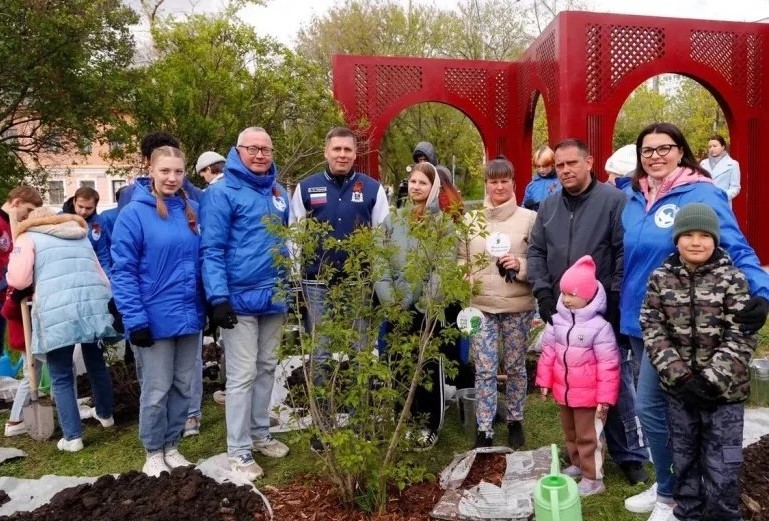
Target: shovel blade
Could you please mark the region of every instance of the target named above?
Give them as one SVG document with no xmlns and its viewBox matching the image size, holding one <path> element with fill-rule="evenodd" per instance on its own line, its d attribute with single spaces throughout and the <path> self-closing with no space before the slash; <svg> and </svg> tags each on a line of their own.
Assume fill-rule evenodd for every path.
<svg viewBox="0 0 769 521">
<path fill-rule="evenodd" d="M 41 441 L 48 440 L 52 435 L 54 431 L 54 427 L 53 408 L 48 405 L 44 405 L 38 402 L 32 402 L 30 405 L 23 408 L 23 417 L 24 423 L 27 428 L 28 434 L 31 438 Z"/>
</svg>

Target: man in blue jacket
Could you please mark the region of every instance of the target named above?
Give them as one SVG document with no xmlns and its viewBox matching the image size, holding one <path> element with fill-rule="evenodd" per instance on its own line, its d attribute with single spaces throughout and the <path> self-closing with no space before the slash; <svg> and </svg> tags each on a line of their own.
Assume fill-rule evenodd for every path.
<svg viewBox="0 0 769 521">
<path fill-rule="evenodd" d="M 285 248 L 283 240 L 269 229 L 268 223 L 289 225 L 289 199 L 286 189 L 277 183 L 271 137 L 262 127 L 248 127 L 239 134 L 236 147 L 231 148 L 226 158 L 224 178 L 205 190 L 201 205 L 201 250 L 204 285 L 214 324 L 220 327 L 222 340 L 226 348 L 226 418 L 228 454 L 231 469 L 241 473 L 253 481 L 264 473 L 253 457 L 252 448 L 269 457 L 284 457 L 289 447 L 269 435 L 269 407 L 274 381 L 278 347 L 287 310 L 286 302 L 277 298 L 276 294 L 284 275 L 275 265 L 273 256 L 276 248 Z"/>
<path fill-rule="evenodd" d="M 88 225 L 88 237 L 95 252 L 101 266 L 108 278 L 111 278 L 111 271 L 112 263 L 110 251 L 111 246 L 111 242 L 109 234 L 105 232 L 101 216 L 97 212 L 97 208 L 99 201 L 99 194 L 95 189 L 85 186 L 81 186 L 70 199 L 65 202 L 62 208 L 63 213 L 75 214 L 83 218 Z"/>
</svg>

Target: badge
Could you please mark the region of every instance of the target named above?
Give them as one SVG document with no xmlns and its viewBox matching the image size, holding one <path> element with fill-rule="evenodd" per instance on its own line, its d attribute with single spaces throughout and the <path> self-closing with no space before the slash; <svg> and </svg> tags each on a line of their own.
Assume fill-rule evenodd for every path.
<svg viewBox="0 0 769 521">
<path fill-rule="evenodd" d="M 500 257 L 509 252 L 511 245 L 510 237 L 506 234 L 501 232 L 493 232 L 486 238 L 486 249 L 489 254 L 494 257 Z"/>
<path fill-rule="evenodd" d="M 360 192 L 354 192 L 353 191 L 351 200 L 352 202 L 361 203 L 363 202 L 363 194 Z"/>
<path fill-rule="evenodd" d="M 471 336 L 480 332 L 484 319 L 483 313 L 478 309 L 474 307 L 469 307 L 461 310 L 457 317 L 457 326 L 462 333 Z"/>
<path fill-rule="evenodd" d="M 101 233 L 101 229 L 99 224 L 95 222 L 92 226 L 91 235 L 92 240 L 97 241 L 100 239 Z"/>
<path fill-rule="evenodd" d="M 4 251 L 6 252 L 10 250 L 11 245 L 11 241 L 7 233 L 8 232 L 3 231 L 2 236 L 0 236 L 0 250 Z"/>
<path fill-rule="evenodd" d="M 284 199 L 282 197 L 278 196 L 274 196 L 273 199 L 273 203 L 276 209 L 280 212 L 284 212 L 286 208 L 286 203 Z"/>
<path fill-rule="evenodd" d="M 357 180 L 353 186 L 353 191 L 351 201 L 357 203 L 363 203 L 363 183 Z"/>
<path fill-rule="evenodd" d="M 677 205 L 670 203 L 662 206 L 655 212 L 654 217 L 655 224 L 659 228 L 669 228 L 673 226 L 675 217 L 679 209 Z"/>
</svg>

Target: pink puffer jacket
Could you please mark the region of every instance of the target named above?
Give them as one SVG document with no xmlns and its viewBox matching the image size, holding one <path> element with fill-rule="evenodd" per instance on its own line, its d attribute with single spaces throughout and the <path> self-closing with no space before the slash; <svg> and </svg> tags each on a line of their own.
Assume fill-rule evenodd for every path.
<svg viewBox="0 0 769 521">
<path fill-rule="evenodd" d="M 602 316 L 606 308 L 606 295 L 603 287 L 599 282 L 597 296 L 584 308 L 572 311 L 565 307 L 560 296 L 557 306 L 558 313 L 553 316 L 553 325 L 547 325 L 543 336 L 542 351 L 537 367 L 536 386 L 551 389 L 557 403 L 571 407 L 594 407 L 602 403 L 614 405 L 618 397 L 620 377 L 620 357 L 612 327 Z"/>
</svg>

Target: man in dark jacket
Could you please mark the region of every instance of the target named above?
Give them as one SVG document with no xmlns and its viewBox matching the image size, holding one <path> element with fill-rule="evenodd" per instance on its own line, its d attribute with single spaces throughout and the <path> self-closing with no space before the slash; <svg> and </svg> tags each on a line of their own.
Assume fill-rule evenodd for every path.
<svg viewBox="0 0 769 521">
<path fill-rule="evenodd" d="M 593 160 L 585 143 L 577 139 L 567 139 L 555 145 L 555 167 L 563 189 L 542 201 L 530 238 L 530 245 L 527 255 L 529 280 L 532 284 L 541 318 L 550 323 L 552 315 L 556 313 L 559 281 L 564 272 L 581 256 L 590 255 L 595 260 L 597 276 L 607 291 L 607 309 L 605 317 L 612 325 L 618 337 L 618 344 L 624 345 L 618 335 L 619 315 L 619 294 L 623 273 L 623 231 L 621 216 L 626 199 L 623 193 L 612 186 L 598 182 L 592 170 Z M 622 350 L 621 383 L 618 404 L 609 411 L 605 431 L 609 453 L 620 466 L 631 484 L 643 482 L 649 477 L 641 465 L 649 458 L 635 410 L 635 390 L 629 350 Z"/>
</svg>

